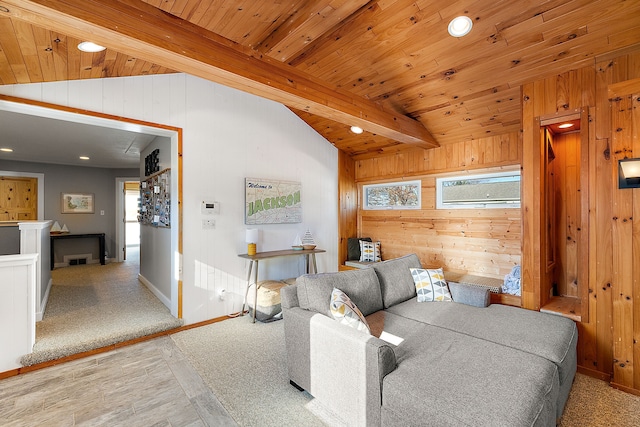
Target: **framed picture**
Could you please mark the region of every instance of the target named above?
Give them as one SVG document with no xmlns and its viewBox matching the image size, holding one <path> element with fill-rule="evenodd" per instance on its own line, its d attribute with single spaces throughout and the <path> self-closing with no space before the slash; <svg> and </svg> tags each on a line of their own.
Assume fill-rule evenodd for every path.
<svg viewBox="0 0 640 427">
<path fill-rule="evenodd" d="M 268 224 L 298 223 L 302 222 L 301 183 L 299 182 L 274 180 L 253 178 L 245 178 L 245 224 L 249 225 Z"/>
<path fill-rule="evenodd" d="M 94 213 L 94 194 L 90 193 L 61 193 L 61 213 Z"/>
</svg>

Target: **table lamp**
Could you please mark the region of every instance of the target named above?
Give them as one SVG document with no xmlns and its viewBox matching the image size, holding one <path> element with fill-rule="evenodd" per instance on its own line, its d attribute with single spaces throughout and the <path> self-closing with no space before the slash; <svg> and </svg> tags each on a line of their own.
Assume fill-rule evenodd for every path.
<svg viewBox="0 0 640 427">
<path fill-rule="evenodd" d="M 256 245 L 259 239 L 259 230 L 257 229 L 247 229 L 246 232 L 246 243 L 248 244 L 247 253 L 249 255 L 255 255 L 256 253 Z"/>
</svg>

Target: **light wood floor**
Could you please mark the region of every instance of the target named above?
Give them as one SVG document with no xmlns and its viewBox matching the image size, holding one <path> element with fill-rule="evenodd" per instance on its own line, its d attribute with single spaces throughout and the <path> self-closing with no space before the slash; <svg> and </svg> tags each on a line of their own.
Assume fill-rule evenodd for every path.
<svg viewBox="0 0 640 427">
<path fill-rule="evenodd" d="M 108 352 L 12 377 L 0 381 L 0 426 L 153 426 L 236 426 L 234 422 L 176 346 L 170 337 L 165 336 Z"/>
</svg>

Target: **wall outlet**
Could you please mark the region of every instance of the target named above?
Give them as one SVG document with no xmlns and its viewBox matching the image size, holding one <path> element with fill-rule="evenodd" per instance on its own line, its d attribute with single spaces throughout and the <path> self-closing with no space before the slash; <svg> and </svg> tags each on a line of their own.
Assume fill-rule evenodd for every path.
<svg viewBox="0 0 640 427">
<path fill-rule="evenodd" d="M 215 220 L 211 219 L 203 219 L 202 222 L 202 228 L 205 229 L 214 229 L 215 227 Z"/>
</svg>

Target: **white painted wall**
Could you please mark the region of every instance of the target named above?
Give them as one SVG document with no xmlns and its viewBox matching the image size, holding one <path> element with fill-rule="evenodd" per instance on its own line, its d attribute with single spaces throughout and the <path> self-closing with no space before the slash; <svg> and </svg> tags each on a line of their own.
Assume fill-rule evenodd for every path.
<svg viewBox="0 0 640 427">
<path fill-rule="evenodd" d="M 157 297 L 170 307 L 171 295 L 171 266 L 172 252 L 171 241 L 173 234 L 170 229 L 143 224 L 140 227 L 140 275 L 141 279 Z M 139 174 L 145 180 L 145 158 L 155 149 L 159 149 L 159 171 L 170 168 L 172 163 L 171 140 L 166 137 L 156 137 L 140 154 L 141 160 Z M 172 203 L 172 213 L 177 213 L 177 203 Z M 177 224 L 177 215 L 171 215 L 172 223 Z M 171 176 L 172 181 L 175 181 L 175 177 Z M 171 202 L 175 202 L 175 198 L 172 198 Z"/>
<path fill-rule="evenodd" d="M 0 321 L 3 325 L 0 329 L 0 373 L 21 367 L 19 361 L 20 357 L 31 352 L 35 343 L 36 323 L 35 315 L 36 297 L 36 265 L 39 255 L 35 253 L 31 254 L 4 255 L 0 257 Z"/>
<path fill-rule="evenodd" d="M 0 93 L 183 128 L 183 316 L 187 324 L 201 321 L 239 311 L 245 291 L 247 262 L 236 255 L 246 252 L 244 216 L 244 177 L 252 177 L 299 181 L 302 185 L 303 223 L 261 226 L 261 240 L 258 245 L 258 252 L 288 248 L 298 232 L 301 236 L 307 228 L 311 230 L 319 247 L 328 252 L 317 256 L 319 271 L 337 271 L 337 150 L 285 107 L 279 104 L 197 78 L 182 74 L 172 75 L 75 81 L 22 85 L 0 86 Z M 279 279 L 297 276 L 304 272 L 304 261 L 302 257 L 276 259 L 261 262 L 260 279 Z M 212 217 L 216 222 L 215 229 L 203 231 L 200 204 L 204 199 L 220 202 L 221 213 Z M 226 289 L 225 301 L 218 300 L 218 291 Z"/>
</svg>

